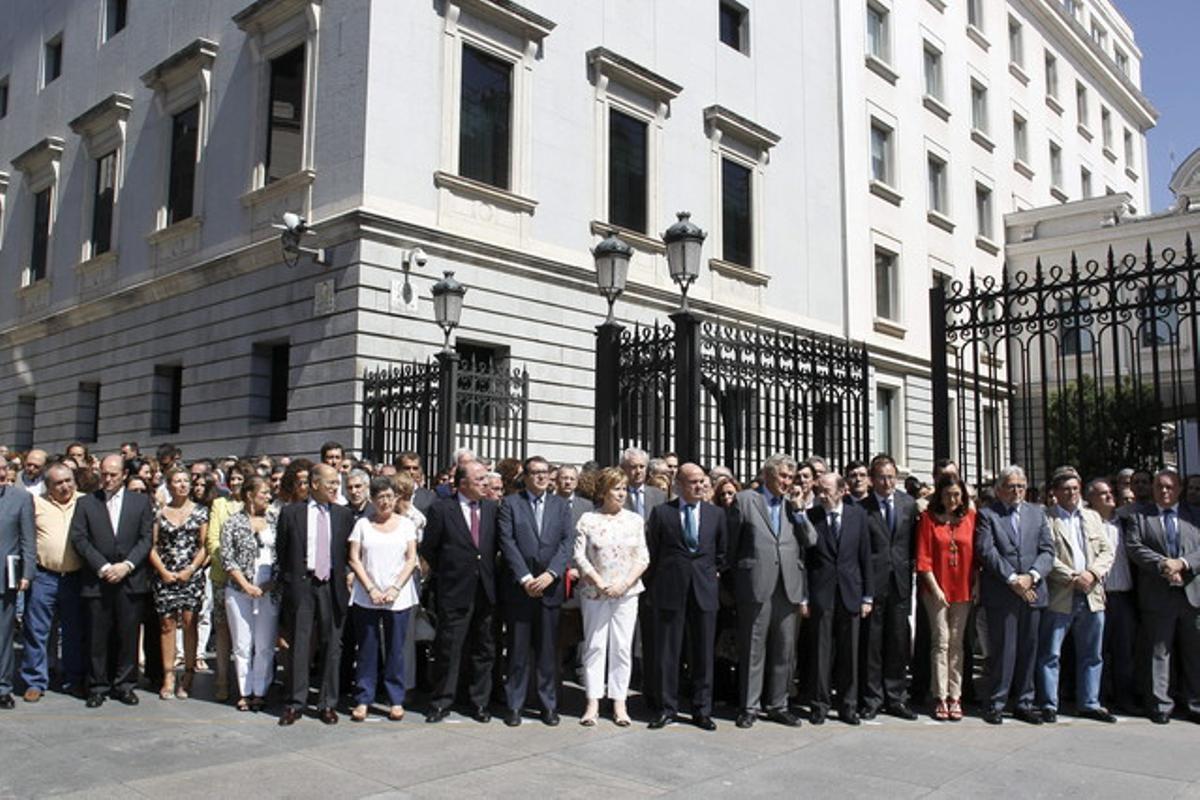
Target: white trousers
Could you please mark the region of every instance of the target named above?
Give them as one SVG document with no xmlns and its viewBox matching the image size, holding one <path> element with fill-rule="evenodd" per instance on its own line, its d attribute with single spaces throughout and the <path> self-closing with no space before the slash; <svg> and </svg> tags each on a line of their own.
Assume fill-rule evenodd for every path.
<svg viewBox="0 0 1200 800">
<path fill-rule="evenodd" d="M 632 668 L 632 643 L 637 620 L 638 594 L 612 599 L 592 599 L 580 597 L 584 634 L 584 648 L 585 685 L 587 698 L 591 700 L 605 697 L 605 676 L 607 659 L 607 697 L 616 700 L 626 700 Z"/>
<path fill-rule="evenodd" d="M 226 587 L 225 600 L 239 694 L 244 697 L 252 696 L 265 697 L 273 677 L 273 662 L 279 615 L 279 606 L 268 594 L 255 599 L 234 588 L 232 582 Z"/>
</svg>

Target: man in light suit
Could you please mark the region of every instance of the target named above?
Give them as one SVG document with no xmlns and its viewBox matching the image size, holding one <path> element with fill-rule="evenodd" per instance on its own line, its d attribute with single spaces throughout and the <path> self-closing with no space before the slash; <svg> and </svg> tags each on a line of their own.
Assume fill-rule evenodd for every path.
<svg viewBox="0 0 1200 800">
<path fill-rule="evenodd" d="M 677 475 L 678 497 L 654 508 L 647 526 L 647 544 L 650 560 L 644 579 L 656 615 L 655 634 L 657 676 L 653 676 L 661 694 L 661 710 L 649 726 L 653 730 L 675 723 L 679 706 L 678 688 L 685 631 L 690 645 L 688 660 L 692 693 L 692 723 L 703 730 L 712 732 L 717 727 L 712 718 L 713 675 L 716 622 L 719 605 L 718 573 L 725 562 L 727 541 L 726 515 L 723 510 L 703 500 L 707 476 L 697 464 L 687 463 L 680 466 Z"/>
<path fill-rule="evenodd" d="M 348 541 L 354 522 L 353 512 L 336 502 L 341 486 L 341 475 L 329 464 L 315 464 L 310 471 L 308 500 L 286 505 L 279 514 L 276 538 L 276 558 L 283 599 L 282 616 L 285 637 L 291 647 L 291 666 L 287 673 L 285 706 L 277 724 L 288 727 L 299 720 L 307 703 L 310 684 L 310 666 L 317 651 L 322 652 L 317 703 L 318 718 L 330 726 L 338 722 L 336 708 L 338 699 L 342 633 L 349 604 L 349 588 L 347 583 Z"/>
<path fill-rule="evenodd" d="M 35 575 L 37 560 L 32 496 L 18 482 L 8 486 L 8 465 L 6 459 L 0 458 L 0 709 L 11 709 L 15 706 L 12 695 L 15 666 L 14 642 L 17 596 L 29 587 Z M 12 559 L 14 570 L 10 576 L 8 567 Z"/>
<path fill-rule="evenodd" d="M 1027 479 L 1020 466 L 1011 465 L 1002 469 L 995 483 L 996 501 L 977 512 L 974 556 L 981 567 L 979 590 L 987 621 L 989 696 L 983 717 L 986 723 L 998 725 L 1003 721 L 1002 713 L 1011 693 L 1016 694 L 1015 717 L 1031 724 L 1041 724 L 1042 718 L 1034 706 L 1035 694 L 1034 682 L 1041 611 L 1049 602 L 1045 579 L 1053 567 L 1054 547 L 1044 507 L 1024 501 Z"/>
<path fill-rule="evenodd" d="M 561 464 L 558 469 L 555 479 L 555 491 L 557 495 L 567 501 L 571 510 L 572 526 L 578 523 L 579 518 L 585 513 L 595 510 L 593 502 L 577 494 L 578 478 L 579 472 L 575 466 L 567 464 Z"/>
<path fill-rule="evenodd" d="M 1037 668 L 1037 698 L 1043 722 L 1057 722 L 1060 655 L 1067 632 L 1073 633 L 1075 649 L 1077 710 L 1079 716 L 1107 723 L 1116 722 L 1116 717 L 1099 704 L 1103 663 L 1102 649 L 1106 599 L 1104 581 L 1114 562 L 1114 550 L 1108 539 L 1102 520 L 1096 511 L 1083 507 L 1081 478 L 1072 467 L 1061 467 L 1051 477 L 1051 490 L 1057 503 L 1047 510 L 1055 552 L 1052 569 L 1048 576 L 1049 604 L 1041 619 Z"/>
<path fill-rule="evenodd" d="M 1176 642 L 1182 659 L 1182 675 L 1185 679 L 1188 720 L 1200 723 L 1200 582 L 1200 516 L 1195 509 L 1179 501 L 1182 485 L 1180 476 L 1172 470 L 1162 470 L 1154 478 L 1152 488 L 1153 502 L 1137 504 L 1136 510 L 1121 519 L 1126 550 L 1138 573 L 1137 586 L 1143 629 L 1151 648 L 1151 696 L 1148 702 L 1149 718 L 1156 724 L 1168 723 L 1174 706 L 1170 689 L 1171 662 Z"/>
<path fill-rule="evenodd" d="M 70 528 L 70 542 L 85 564 L 81 572 L 80 596 L 88 602 L 90 654 L 88 708 L 100 708 L 109 692 L 125 705 L 136 705 L 138 627 L 141 619 L 144 596 L 150 591 L 150 570 L 148 556 L 153 543 L 153 514 L 149 500 L 144 494 L 125 492 L 126 469 L 122 456 L 115 454 L 104 458 L 101 464 L 101 490 L 78 499 Z M 110 638 L 114 633 L 117 646 L 116 671 L 110 678 L 108 653 Z"/>
<path fill-rule="evenodd" d="M 649 457 L 645 451 L 630 447 L 623 452 L 620 465 L 628 480 L 628 490 L 624 507 L 639 514 L 644 520 L 648 520 L 655 507 L 667 501 L 666 493 L 647 484 Z M 661 700 L 653 677 L 658 671 L 655 661 L 657 649 L 654 642 L 654 629 L 655 615 L 650 598 L 645 595 L 639 600 L 637 634 L 640 641 L 641 665 L 641 689 L 649 710 L 655 716 L 661 711 Z"/>
<path fill-rule="evenodd" d="M 812 663 L 810 722 L 823 725 L 831 704 L 834 672 L 836 674 L 840 721 L 852 725 L 860 724 L 857 708 L 858 651 L 861 619 L 872 614 L 874 575 L 871 562 L 871 546 L 866 514 L 859 506 L 844 501 L 846 484 L 842 475 L 829 471 L 816 479 L 815 493 L 818 504 L 807 514 L 817 532 L 816 544 L 807 551 L 810 605 L 816 650 Z"/>
<path fill-rule="evenodd" d="M 908 704 L 907 675 L 911 649 L 911 638 L 909 625 L 915 556 L 916 504 L 912 497 L 896 489 L 896 465 L 889 455 L 878 455 L 871 461 L 869 472 L 872 490 L 859 503 L 867 514 L 870 533 L 874 579 L 874 600 L 872 612 L 861 625 L 860 660 L 861 690 L 860 715 L 865 719 L 873 719 L 880 710 L 902 719 L 917 720 L 917 715 Z"/>
<path fill-rule="evenodd" d="M 790 727 L 799 726 L 799 719 L 788 710 L 788 694 L 795 666 L 796 638 L 800 616 L 807 616 L 808 588 L 804 561 L 806 550 L 816 543 L 816 531 L 803 514 L 796 515 L 788 500 L 796 470 L 794 459 L 785 455 L 771 455 L 762 466 L 763 485 L 759 490 L 744 490 L 735 497 L 736 513 L 729 516 L 739 521 L 737 530 L 731 530 L 728 562 L 733 571 L 734 594 L 737 606 L 737 633 L 739 664 L 739 711 L 736 726 L 749 729 L 755 723 L 760 705 L 765 706 L 768 719 Z M 766 701 L 762 702 L 765 685 Z"/>
<path fill-rule="evenodd" d="M 503 562 L 498 588 L 507 623 L 508 667 L 506 694 L 508 706 L 505 724 L 513 728 L 520 723 L 530 676 L 530 655 L 533 650 L 538 697 L 542 705 L 542 722 L 549 726 L 558 726 L 557 699 L 557 648 L 559 616 L 565 597 L 565 575 L 574 544 L 574 527 L 568 502 L 549 491 L 549 462 L 535 455 L 524 462 L 525 488 L 503 499 L 498 518 L 498 539 Z"/>
</svg>

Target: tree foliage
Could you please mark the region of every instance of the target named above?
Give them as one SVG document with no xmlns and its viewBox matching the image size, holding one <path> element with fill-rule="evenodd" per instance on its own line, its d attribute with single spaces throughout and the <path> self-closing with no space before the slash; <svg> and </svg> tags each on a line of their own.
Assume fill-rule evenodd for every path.
<svg viewBox="0 0 1200 800">
<path fill-rule="evenodd" d="M 1128 376 L 1106 382 L 1103 387 L 1091 376 L 1083 376 L 1081 380 L 1068 383 L 1062 390 L 1051 394 L 1048 406 L 1047 443 L 1053 464 L 1071 464 L 1085 477 L 1110 474 L 1123 467 L 1153 469 L 1161 460 L 1162 409 L 1152 387 L 1138 382 Z"/>
</svg>

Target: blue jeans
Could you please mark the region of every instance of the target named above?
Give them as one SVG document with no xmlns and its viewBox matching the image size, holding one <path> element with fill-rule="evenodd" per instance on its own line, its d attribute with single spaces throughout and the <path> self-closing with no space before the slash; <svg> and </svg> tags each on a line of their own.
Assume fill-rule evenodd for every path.
<svg viewBox="0 0 1200 800">
<path fill-rule="evenodd" d="M 45 692 L 49 685 L 49 661 L 47 647 L 52 635 L 55 617 L 59 622 L 64 687 L 81 687 L 85 685 L 86 669 L 83 610 L 80 594 L 80 577 L 78 572 L 62 575 L 38 569 L 28 591 L 23 628 L 24 653 L 20 671 L 21 678 L 26 687 Z"/>
<path fill-rule="evenodd" d="M 357 641 L 357 659 L 355 700 L 357 704 L 366 705 L 373 703 L 379 678 L 380 628 L 382 624 L 384 650 L 383 681 L 391 706 L 402 706 L 405 698 L 404 657 L 405 640 L 408 626 L 409 610 L 393 611 L 389 609 L 369 609 L 355 605 L 351 610 Z"/>
<path fill-rule="evenodd" d="M 1043 616 L 1040 628 L 1039 654 L 1037 667 L 1038 687 L 1038 704 L 1045 709 L 1057 709 L 1061 649 L 1068 631 L 1072 631 L 1075 647 L 1077 709 L 1094 709 L 1100 707 L 1099 699 L 1103 666 L 1102 649 L 1105 615 L 1103 611 L 1095 612 L 1090 610 L 1086 594 L 1074 592 L 1072 612 L 1066 614 L 1047 610 Z"/>
</svg>

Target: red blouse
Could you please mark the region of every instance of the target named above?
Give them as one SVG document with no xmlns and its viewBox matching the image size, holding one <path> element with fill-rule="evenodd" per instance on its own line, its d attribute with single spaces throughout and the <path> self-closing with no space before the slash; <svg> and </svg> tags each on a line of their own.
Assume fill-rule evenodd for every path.
<svg viewBox="0 0 1200 800">
<path fill-rule="evenodd" d="M 950 603 L 970 601 L 973 580 L 976 569 L 973 548 L 976 511 L 970 508 L 962 519 L 954 523 L 940 523 L 928 510 L 922 514 L 918 523 L 916 553 L 916 572 L 931 572 Z"/>
</svg>

